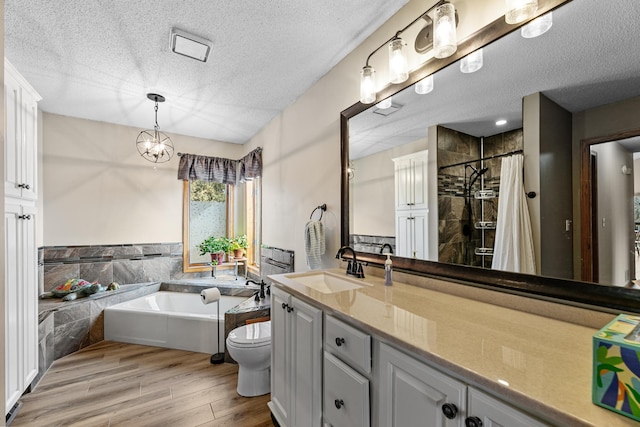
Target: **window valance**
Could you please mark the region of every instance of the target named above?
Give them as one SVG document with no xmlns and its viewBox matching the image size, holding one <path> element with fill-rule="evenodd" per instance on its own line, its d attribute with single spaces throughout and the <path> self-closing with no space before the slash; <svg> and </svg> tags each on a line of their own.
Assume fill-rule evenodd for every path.
<svg viewBox="0 0 640 427">
<path fill-rule="evenodd" d="M 207 182 L 215 182 L 227 184 L 234 184 L 255 178 L 261 176 L 262 168 L 262 148 L 258 147 L 239 160 L 190 154 L 181 154 L 178 172 L 178 179 L 185 180 L 199 180 Z"/>
</svg>

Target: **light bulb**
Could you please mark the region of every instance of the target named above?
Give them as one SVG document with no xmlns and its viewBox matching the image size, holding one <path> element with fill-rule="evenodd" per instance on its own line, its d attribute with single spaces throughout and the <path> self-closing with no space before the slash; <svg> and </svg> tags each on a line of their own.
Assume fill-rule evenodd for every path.
<svg viewBox="0 0 640 427">
<path fill-rule="evenodd" d="M 538 0 L 506 0 L 506 6 L 505 21 L 509 24 L 516 24 L 525 21 L 534 15 L 538 8 Z"/>
<path fill-rule="evenodd" d="M 460 69 L 462 73 L 472 73 L 478 71 L 483 65 L 483 49 L 478 49 L 471 53 L 462 59 L 460 63 Z"/>
<path fill-rule="evenodd" d="M 539 36 L 545 33 L 551 28 L 553 23 L 552 18 L 552 12 L 550 12 L 537 18 L 520 28 L 522 37 L 527 38 L 534 38 Z"/>
<path fill-rule="evenodd" d="M 376 101 L 376 96 L 375 70 L 370 66 L 364 66 L 361 72 L 360 93 L 360 102 L 364 104 L 370 104 Z"/>
<path fill-rule="evenodd" d="M 407 80 L 409 75 L 408 68 L 408 62 L 404 50 L 404 44 L 402 38 L 394 38 L 389 44 L 389 64 L 390 82 L 396 84 L 401 83 Z"/>
<path fill-rule="evenodd" d="M 433 79 L 433 75 L 428 76 L 422 80 L 416 83 L 415 88 L 415 92 L 418 94 L 425 94 L 429 93 L 433 90 L 434 84 Z"/>
<path fill-rule="evenodd" d="M 455 16 L 455 8 L 453 4 L 449 3 L 444 3 L 436 8 L 434 14 L 434 56 L 440 59 L 448 57 L 454 54 L 457 49 L 457 38 Z"/>
<path fill-rule="evenodd" d="M 389 97 L 385 99 L 376 104 L 376 107 L 380 109 L 386 109 L 391 107 L 392 105 L 392 97 Z"/>
</svg>

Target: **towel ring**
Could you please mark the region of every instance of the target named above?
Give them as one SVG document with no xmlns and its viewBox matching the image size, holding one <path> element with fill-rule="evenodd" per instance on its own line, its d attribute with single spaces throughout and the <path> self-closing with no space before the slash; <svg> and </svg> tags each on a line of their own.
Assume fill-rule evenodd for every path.
<svg viewBox="0 0 640 427">
<path fill-rule="evenodd" d="M 327 210 L 327 206 L 326 204 L 322 204 L 322 205 L 316 207 L 312 212 L 310 216 L 310 220 L 312 220 L 314 213 L 319 209 L 321 210 L 321 214 L 319 220 L 319 221 L 322 220 L 323 213 Z"/>
</svg>

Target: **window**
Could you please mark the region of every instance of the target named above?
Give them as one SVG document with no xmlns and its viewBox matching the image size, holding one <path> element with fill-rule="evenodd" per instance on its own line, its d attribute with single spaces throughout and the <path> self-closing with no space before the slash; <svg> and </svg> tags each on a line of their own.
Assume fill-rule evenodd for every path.
<svg viewBox="0 0 640 427">
<path fill-rule="evenodd" d="M 238 235 L 246 234 L 249 245 L 247 256 L 249 267 L 257 267 L 259 263 L 261 228 L 261 191 L 260 178 L 235 185 L 229 185 L 195 180 L 183 182 L 183 272 L 209 271 L 210 254 L 201 255 L 197 245 L 209 236 L 223 236 L 232 237 Z"/>
</svg>

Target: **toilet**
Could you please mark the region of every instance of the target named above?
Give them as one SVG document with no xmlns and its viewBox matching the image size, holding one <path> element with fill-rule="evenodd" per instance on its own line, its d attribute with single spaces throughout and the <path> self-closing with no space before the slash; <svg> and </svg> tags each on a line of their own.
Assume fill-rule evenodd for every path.
<svg viewBox="0 0 640 427">
<path fill-rule="evenodd" d="M 237 390 L 238 394 L 245 397 L 260 396 L 270 392 L 271 322 L 267 321 L 248 324 L 232 330 L 226 340 L 226 348 L 231 356 L 239 365 Z"/>
</svg>

